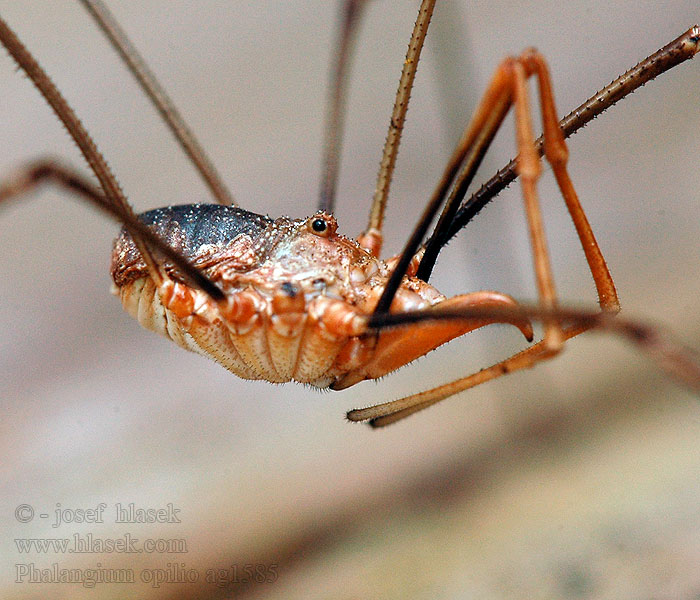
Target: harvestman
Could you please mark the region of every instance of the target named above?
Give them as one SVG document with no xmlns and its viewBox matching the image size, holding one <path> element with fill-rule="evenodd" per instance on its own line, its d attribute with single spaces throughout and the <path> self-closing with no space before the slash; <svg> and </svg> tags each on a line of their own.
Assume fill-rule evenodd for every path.
<svg viewBox="0 0 700 600">
<path fill-rule="evenodd" d="M 380 261 L 384 212 L 415 72 L 436 0 L 422 1 L 400 81 L 367 230 L 355 240 L 340 235 L 332 215 L 343 117 L 343 101 L 348 59 L 363 0 L 346 0 L 327 118 L 324 179 L 318 213 L 306 219 L 272 219 L 237 208 L 218 174 L 162 89 L 105 7 L 97 0 L 82 0 L 146 91 L 205 180 L 219 204 L 174 206 L 135 215 L 97 148 L 63 97 L 12 31 L 0 19 L 0 40 L 47 100 L 73 137 L 99 182 L 101 190 L 74 171 L 47 161 L 30 164 L 0 186 L 0 202 L 23 193 L 46 180 L 66 186 L 125 225 L 113 252 L 112 275 L 124 307 L 146 327 L 167 336 L 181 346 L 208 356 L 243 378 L 283 382 L 294 380 L 322 388 L 343 389 L 366 379 L 376 379 L 467 332 L 491 323 L 511 323 L 532 342 L 531 318 L 544 324 L 543 339 L 517 354 L 475 374 L 413 396 L 348 413 L 348 419 L 380 426 L 392 423 L 460 391 L 557 355 L 565 341 L 594 327 L 617 333 L 637 344 L 671 374 L 700 391 L 700 365 L 693 354 L 656 329 L 615 317 L 620 308 L 615 287 L 567 172 L 566 138 L 637 87 L 699 52 L 700 30 L 694 27 L 613 82 L 559 122 L 545 59 L 532 48 L 501 62 L 402 253 Z M 538 294 L 538 305 L 524 306 L 503 293 L 483 291 L 446 298 L 428 282 L 441 248 L 514 178 L 520 177 L 531 241 Z M 558 306 L 536 188 L 543 154 L 549 162 L 582 245 L 599 297 L 599 311 L 569 311 Z M 519 156 L 467 200 L 465 194 L 489 146 L 510 108 L 514 108 Z M 527 79 L 534 78 L 538 87 L 544 135 L 534 140 Z M 443 203 L 444 208 L 430 237 L 425 235 Z"/>
</svg>

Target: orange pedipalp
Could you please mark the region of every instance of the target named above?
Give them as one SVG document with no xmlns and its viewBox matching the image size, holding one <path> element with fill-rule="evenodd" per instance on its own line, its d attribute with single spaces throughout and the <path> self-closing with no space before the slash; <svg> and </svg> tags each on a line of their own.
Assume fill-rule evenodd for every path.
<svg viewBox="0 0 700 600">
<path fill-rule="evenodd" d="M 368 362 L 359 368 L 349 372 L 331 387 L 337 390 L 346 388 L 364 379 L 375 379 L 394 371 L 457 337 L 492 323 L 508 323 L 518 327 L 528 340 L 532 340 L 533 332 L 531 324 L 522 318 L 502 318 L 495 317 L 463 320 L 423 322 L 385 331 L 379 334 L 377 343 Z M 507 295 L 491 291 L 481 291 L 468 294 L 455 296 L 437 304 L 436 308 L 457 309 L 476 308 L 498 308 L 517 307 L 516 301 Z"/>
</svg>

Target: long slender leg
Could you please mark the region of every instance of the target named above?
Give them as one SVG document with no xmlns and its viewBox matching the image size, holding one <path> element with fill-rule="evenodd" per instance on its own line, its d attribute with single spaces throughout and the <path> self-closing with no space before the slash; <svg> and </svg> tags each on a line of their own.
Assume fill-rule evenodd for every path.
<svg viewBox="0 0 700 600">
<path fill-rule="evenodd" d="M 537 77 L 539 85 L 544 134 L 544 153 L 553 170 L 557 183 L 575 227 L 597 289 L 601 309 L 616 313 L 621 309 L 615 286 L 604 258 L 580 202 L 567 170 L 568 152 L 563 133 L 558 124 L 551 80 L 545 59 L 541 54 L 533 50 L 528 50 L 522 55 L 522 60 Z"/>
<path fill-rule="evenodd" d="M 541 211 L 537 194 L 536 183 L 541 173 L 541 165 L 535 149 L 527 87 L 527 77 L 522 59 L 513 63 L 513 77 L 517 147 L 519 151 L 518 168 L 527 216 L 540 304 L 543 308 L 551 309 L 556 307 L 556 295 Z M 555 353 L 559 351 L 564 341 L 560 323 L 553 322 L 545 322 L 544 342 L 548 353 Z"/>
<path fill-rule="evenodd" d="M 190 285 L 202 290 L 215 300 L 223 300 L 225 296 L 217 286 L 178 252 L 165 243 L 132 214 L 111 202 L 88 180 L 78 173 L 50 161 L 40 161 L 27 166 L 4 181 L 0 181 L 0 206 L 33 189 L 44 182 L 51 182 L 66 188 L 94 205 L 127 228 L 135 239 L 138 237 L 146 242 L 149 248 L 156 250 L 175 265 Z M 161 284 L 166 276 L 158 267 L 151 275 L 156 283 Z"/>
<path fill-rule="evenodd" d="M 498 130 L 510 106 L 508 102 L 503 101 L 500 111 L 493 110 L 488 123 L 475 143 L 468 156 L 463 162 L 461 170 L 455 179 L 454 184 L 433 233 L 419 251 L 422 255 L 419 266 L 415 273 L 418 278 L 427 282 L 437 259 L 439 253 L 443 246 L 439 233 L 448 227 L 453 220 L 461 202 Z"/>
<path fill-rule="evenodd" d="M 666 71 L 694 57 L 700 50 L 700 28 L 696 24 L 674 40 L 643 60 L 607 85 L 559 121 L 559 127 L 566 138 L 570 137 L 599 115 L 636 90 Z M 436 231 L 441 248 L 462 229 L 492 200 L 517 178 L 515 158 L 502 168 L 477 191 L 461 205 L 452 222 L 446 224 L 445 230 Z M 536 142 L 538 154 L 543 156 L 543 139 L 541 136 Z"/>
<path fill-rule="evenodd" d="M 80 0 L 86 9 L 90 13 L 150 99 L 177 140 L 196 168 L 218 202 L 224 205 L 235 205 L 234 199 L 214 166 L 165 91 L 122 29 L 101 0 Z"/>
<path fill-rule="evenodd" d="M 370 214 L 367 230 L 358 237 L 358 242 L 378 257 L 382 246 L 382 229 L 385 209 L 397 156 L 409 101 L 420 55 L 432 15 L 436 0 L 422 0 L 404 64 L 391 117 Z"/>
<path fill-rule="evenodd" d="M 557 181 L 575 225 L 598 291 L 599 304 L 603 312 L 598 315 L 598 319 L 585 319 L 576 325 L 563 329 L 563 339 L 569 339 L 595 326 L 614 323 L 618 332 L 626 332 L 627 336 L 645 350 L 669 373 L 696 389 L 700 389 L 700 367 L 693 353 L 648 328 L 644 331 L 637 325 L 624 328 L 621 320 L 612 321 L 599 319 L 618 312 L 619 304 L 612 280 L 566 172 L 566 150 L 561 138 L 570 136 L 599 114 L 633 91 L 663 72 L 692 57 L 700 50 L 700 29 L 696 25 L 619 77 L 564 118 L 555 126 L 563 135 L 550 135 L 553 144 L 550 158 Z M 543 358 L 544 342 L 540 343 L 473 375 L 423 393 L 366 409 L 350 411 L 348 418 L 353 421 L 371 420 L 373 426 L 387 425 L 425 408 L 453 394 L 517 369 L 526 368 Z M 492 199 L 517 177 L 517 162 L 513 159 L 460 208 L 451 224 L 447 221 L 445 229 L 438 227 L 434 235 L 439 239 L 438 247 L 442 247 Z M 402 315 L 373 315 L 371 322 L 375 327 L 390 325 L 393 318 L 396 323 L 415 321 L 406 313 Z M 543 108 L 545 128 L 552 132 L 552 121 L 556 120 L 553 101 L 543 100 L 543 105 L 551 107 L 551 111 Z M 539 138 L 535 147 L 539 157 L 545 153 L 543 138 Z M 548 83 L 539 88 L 542 96 L 552 96 Z M 535 66 L 541 84 L 546 71 Z M 431 317 L 424 313 L 413 315 L 418 319 Z M 537 313 L 530 311 L 522 315 L 535 318 Z M 458 315 L 442 315 L 448 318 L 458 318 Z M 561 309 L 556 309 L 560 316 L 564 320 Z"/>
<path fill-rule="evenodd" d="M 374 309 L 373 317 L 380 319 L 382 314 L 387 312 L 399 286 L 411 263 L 435 215 L 439 209 L 462 164 L 474 165 L 479 162 L 480 158 L 501 122 L 511 103 L 512 89 L 512 75 L 509 71 L 508 61 L 504 61 L 497 69 L 473 116 L 446 165 L 439 181 L 401 253 L 396 261 L 396 265 Z"/>
<path fill-rule="evenodd" d="M 521 304 L 517 308 L 475 307 L 447 310 L 436 307 L 429 309 L 386 315 L 384 326 L 387 327 L 436 319 L 444 320 L 505 319 L 536 319 L 541 321 L 556 320 L 564 326 L 562 330 L 564 339 L 569 339 L 591 329 L 617 334 L 631 342 L 669 376 L 700 394 L 700 356 L 697 351 L 686 347 L 660 328 L 617 317 L 610 311 L 575 310 L 558 308 L 550 310 Z M 429 390 L 397 400 L 365 408 L 350 411 L 347 416 L 350 421 L 362 421 L 370 419 L 370 424 L 375 427 L 385 426 L 430 406 L 456 393 L 476 386 L 511 372 L 532 366 L 541 360 L 548 358 L 544 341 L 540 342 L 498 363 L 469 376 Z"/>
<path fill-rule="evenodd" d="M 488 103 L 481 102 L 476 114 L 492 105 L 491 112 L 499 114 L 502 109 L 491 101 L 490 93 L 493 89 L 515 105 L 516 137 L 519 152 L 517 170 L 520 175 L 533 253 L 540 307 L 544 312 L 556 310 L 556 294 L 536 188 L 536 182 L 542 170 L 532 130 L 531 113 L 526 85 L 528 76 L 535 75 L 539 83 L 541 108 L 544 127 L 544 152 L 553 169 L 559 186 L 573 220 L 598 290 L 600 308 L 613 313 L 619 311 L 619 303 L 613 282 L 570 180 L 566 168 L 568 153 L 563 136 L 557 122 L 555 105 L 546 63 L 541 55 L 529 49 L 518 59 L 506 59 L 497 70 L 485 99 Z M 529 367 L 558 353 L 564 342 L 590 328 L 586 324 L 564 330 L 560 320 L 544 318 L 544 339 L 534 346 L 475 374 L 429 391 L 385 405 L 388 411 L 375 425 L 388 424 L 460 391 L 513 371 Z M 353 412 L 349 418 L 366 417 L 367 412 Z"/>
<path fill-rule="evenodd" d="M 135 220 L 135 215 L 117 181 L 93 140 L 65 99 L 43 69 L 6 23 L 0 17 L 0 41 L 17 63 L 26 73 L 66 128 L 80 150 L 88 164 L 98 179 L 108 202 L 123 214 L 127 214 Z M 133 239 L 155 281 L 159 278 L 158 263 L 145 243 L 138 235 Z"/>
</svg>

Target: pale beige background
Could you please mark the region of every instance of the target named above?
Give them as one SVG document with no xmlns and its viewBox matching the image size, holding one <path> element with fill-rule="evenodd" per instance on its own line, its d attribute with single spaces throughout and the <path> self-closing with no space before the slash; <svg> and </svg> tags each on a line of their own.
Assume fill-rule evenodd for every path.
<svg viewBox="0 0 700 600">
<path fill-rule="evenodd" d="M 624 343 L 594 335 L 577 341 L 555 362 L 464 394 L 384 432 L 345 423 L 344 411 L 443 383 L 520 347 L 519 337 L 504 327 L 472 335 L 390 377 L 336 394 L 239 380 L 217 366 L 140 329 L 110 296 L 107 266 L 115 226 L 57 191 L 45 190 L 0 214 L 0 481 L 0 582 L 3 598 L 207 597 L 216 589 L 206 586 L 82 587 L 14 584 L 14 564 L 150 568 L 181 561 L 203 573 L 208 567 L 280 562 L 280 578 L 274 585 L 234 588 L 230 593 L 290 598 L 687 597 L 700 593 L 700 409 L 696 400 Z M 118 2 L 112 8 L 176 101 L 243 206 L 259 212 L 303 216 L 314 210 L 319 176 L 321 122 L 335 5 L 331 2 Z M 387 218 L 388 252 L 397 251 L 431 190 L 455 137 L 500 58 L 534 44 L 549 58 L 561 114 L 700 19 L 696 2 L 462 2 L 442 1 L 421 68 Z M 615 277 L 626 313 L 666 324 L 690 344 L 700 348 L 699 90 L 700 62 L 695 60 L 658 79 L 591 125 L 571 141 L 571 172 Z M 42 62 L 84 120 L 138 210 L 208 199 L 206 191 L 139 90 L 76 2 L 1 0 L 0 11 Z M 417 2 L 375 1 L 363 24 L 353 76 L 338 216 L 343 232 L 354 235 L 363 228 L 400 68 Z M 434 279 L 447 293 L 494 287 L 531 300 L 534 290 L 518 192 L 515 186 L 449 247 Z M 36 92 L 4 54 L 0 60 L 0 176 L 29 158 L 49 154 L 83 167 L 76 149 Z M 187 538 L 188 555 L 18 555 L 13 538 L 69 536 L 76 532 L 118 536 Z M 179 507 L 183 524 L 144 527 L 118 525 L 50 527 L 45 520 L 22 525 L 12 517 L 16 505 L 29 502 L 38 512 L 95 506 L 98 502 Z M 596 299 L 577 241 L 548 175 L 542 193 L 561 294 L 568 302 L 590 304 Z M 483 169 L 486 177 L 512 155 L 511 122 Z"/>
</svg>

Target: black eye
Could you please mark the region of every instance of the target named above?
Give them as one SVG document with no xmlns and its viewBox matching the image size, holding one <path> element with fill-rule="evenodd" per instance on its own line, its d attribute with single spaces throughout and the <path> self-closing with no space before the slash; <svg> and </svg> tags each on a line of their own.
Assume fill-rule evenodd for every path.
<svg viewBox="0 0 700 600">
<path fill-rule="evenodd" d="M 312 221 L 311 226 L 313 231 L 317 233 L 324 233 L 327 229 L 327 223 L 325 219 L 317 218 Z"/>
</svg>

